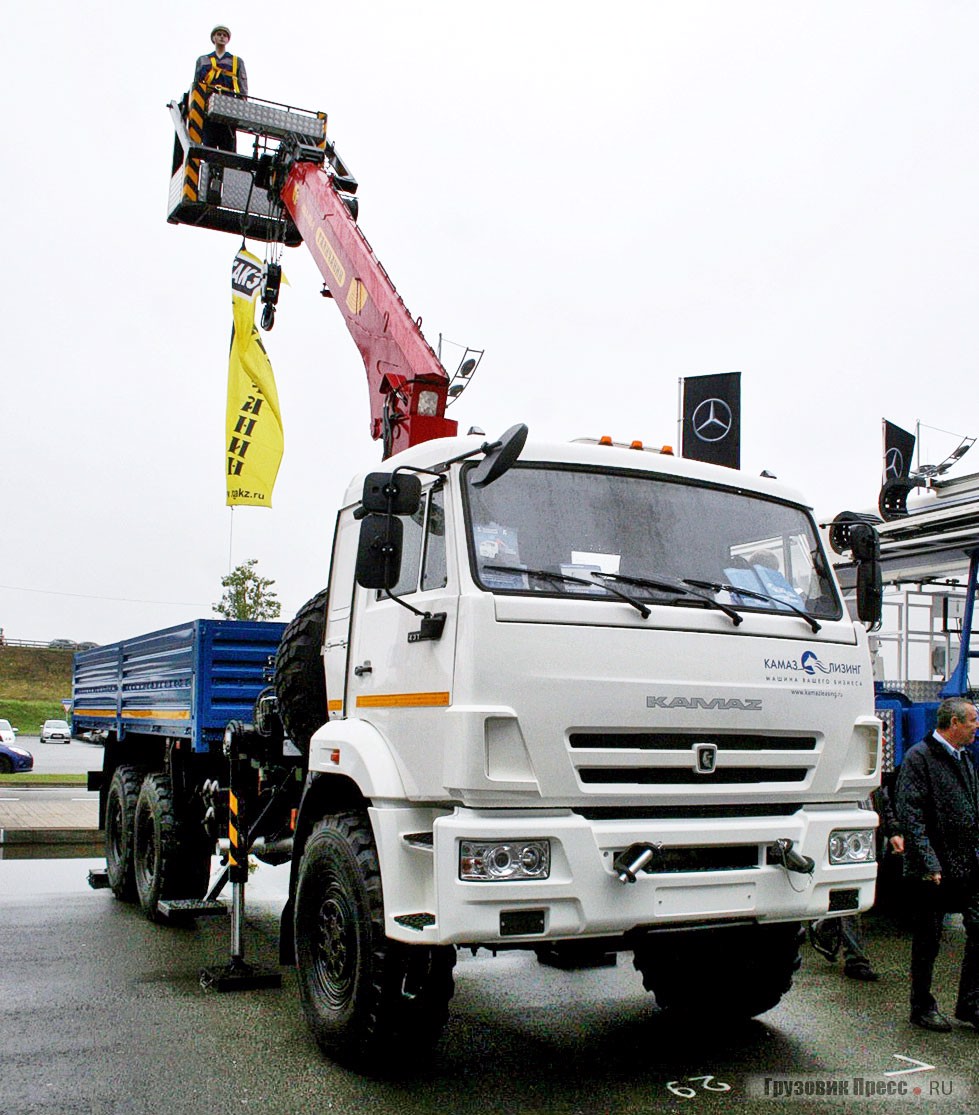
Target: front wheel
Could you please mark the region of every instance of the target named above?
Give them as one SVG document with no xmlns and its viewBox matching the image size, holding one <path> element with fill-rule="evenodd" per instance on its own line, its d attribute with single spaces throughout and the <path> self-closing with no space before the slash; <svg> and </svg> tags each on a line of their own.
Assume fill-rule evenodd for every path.
<svg viewBox="0 0 979 1115">
<path fill-rule="evenodd" d="M 295 904 L 295 934 L 297 971 L 304 1012 L 317 1043 L 327 1055 L 360 1068 L 390 1067 L 393 1061 L 424 1053 L 438 1038 L 447 1020 L 448 1004 L 454 991 L 455 948 L 405 945 L 385 938 L 379 863 L 369 822 L 364 814 L 350 813 L 320 820 L 308 840 L 300 863 Z"/>
<path fill-rule="evenodd" d="M 678 1016 L 727 1019 L 749 1019 L 772 1009 L 790 988 L 793 976 L 800 964 L 800 947 L 803 935 L 799 922 L 722 927 L 681 932 L 652 934 L 636 945 L 634 965 L 642 973 L 644 988 L 653 992 L 660 1007 Z"/>
</svg>

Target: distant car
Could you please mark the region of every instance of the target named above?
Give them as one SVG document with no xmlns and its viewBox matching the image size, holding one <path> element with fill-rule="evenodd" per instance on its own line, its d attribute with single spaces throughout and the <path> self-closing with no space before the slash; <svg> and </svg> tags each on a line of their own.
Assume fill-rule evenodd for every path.
<svg viewBox="0 0 979 1115">
<path fill-rule="evenodd" d="M 67 639 L 55 639 L 50 641 L 48 645 L 49 649 L 69 649 L 73 650 L 77 648 L 77 645 L 75 641 Z"/>
<path fill-rule="evenodd" d="M 41 743 L 60 742 L 69 743 L 71 739 L 71 729 L 67 722 L 63 720 L 52 720 L 45 721 L 40 730 L 39 737 Z"/>
<path fill-rule="evenodd" d="M 8 720 L 0 719 L 0 773 L 21 773 L 31 771 L 33 767 L 33 757 L 29 751 L 14 745 L 15 733 Z"/>
</svg>

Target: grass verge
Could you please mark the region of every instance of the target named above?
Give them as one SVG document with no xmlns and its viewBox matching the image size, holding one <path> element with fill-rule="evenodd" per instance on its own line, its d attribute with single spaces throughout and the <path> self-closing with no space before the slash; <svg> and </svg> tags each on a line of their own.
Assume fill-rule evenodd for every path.
<svg viewBox="0 0 979 1115">
<path fill-rule="evenodd" d="M 18 728 L 22 734 L 36 734 L 44 721 L 48 719 L 67 719 L 63 706 L 59 700 L 41 699 L 37 700 L 31 699 L 0 698 L 0 718 L 9 720 L 12 726 Z"/>
<path fill-rule="evenodd" d="M 87 786 L 87 775 L 83 773 L 39 773 L 30 772 L 18 774 L 0 774 L 0 787 L 47 786 Z"/>
</svg>

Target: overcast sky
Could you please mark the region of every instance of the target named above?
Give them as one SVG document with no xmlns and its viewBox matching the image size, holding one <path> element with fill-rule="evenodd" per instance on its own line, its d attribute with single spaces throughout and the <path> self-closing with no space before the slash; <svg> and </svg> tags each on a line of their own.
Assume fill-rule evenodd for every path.
<svg viewBox="0 0 979 1115">
<path fill-rule="evenodd" d="M 210 613 L 228 566 L 252 557 L 276 585 L 286 618 L 325 584 L 335 508 L 352 473 L 379 465 L 381 449 L 369 438 L 366 381 L 360 358 L 303 247 L 289 251 L 276 328 L 265 338 L 279 387 L 286 447 L 271 509 L 237 508 L 224 507 L 224 417 L 234 236 L 165 223 L 173 133 L 165 103 L 185 90 L 213 23 L 228 22 L 255 95 L 329 113 L 329 133 L 360 182 L 360 225 L 433 346 L 440 336 L 487 350 L 477 378 L 448 415 L 493 434 L 524 420 L 535 436 L 641 438 L 648 444 L 675 443 L 679 376 L 742 371 L 742 468 L 767 469 L 808 495 L 820 516 L 875 504 L 880 478 L 880 420 L 930 424 L 925 456 L 934 462 L 979 427 L 977 410 L 979 229 L 979 4 L 965 2 L 620 0 L 603 6 L 567 0 L 368 0 L 360 4 L 171 1 L 166 6 L 36 0 L 7 15 L 0 49 L 6 92 L 2 297 L 3 387 L 0 429 L 0 623 L 8 638 L 110 641 Z"/>
</svg>

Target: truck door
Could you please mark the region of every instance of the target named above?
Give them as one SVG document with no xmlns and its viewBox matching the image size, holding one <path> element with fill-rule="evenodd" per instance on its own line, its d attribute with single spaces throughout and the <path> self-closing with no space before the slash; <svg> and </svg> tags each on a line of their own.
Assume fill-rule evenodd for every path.
<svg viewBox="0 0 979 1115">
<path fill-rule="evenodd" d="M 368 720 L 382 732 L 400 757 L 405 777 L 415 782 L 414 790 L 441 773 L 441 751 L 435 744 L 442 731 L 438 721 L 451 702 L 458 589 L 456 575 L 450 575 L 447 537 L 449 530 L 442 482 L 438 481 L 425 490 L 418 514 L 404 518 L 404 541 L 401 574 L 393 593 L 420 612 L 446 615 L 440 638 L 423 638 L 422 617 L 377 590 L 356 589 L 350 626 L 345 716 Z"/>
</svg>

